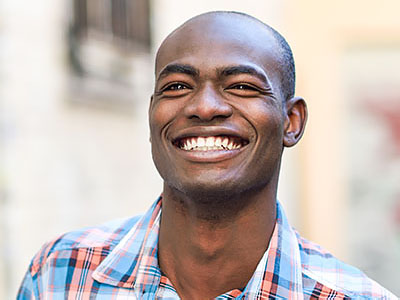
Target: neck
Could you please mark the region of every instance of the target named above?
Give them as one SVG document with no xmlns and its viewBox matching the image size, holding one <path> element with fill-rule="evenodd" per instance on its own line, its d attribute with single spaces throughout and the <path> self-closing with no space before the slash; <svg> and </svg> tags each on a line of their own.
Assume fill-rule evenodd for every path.
<svg viewBox="0 0 400 300">
<path fill-rule="evenodd" d="M 173 284 L 182 299 L 210 299 L 231 290 L 244 288 L 250 279 L 267 248 L 275 225 L 276 211 L 276 189 L 265 188 L 259 191 L 248 192 L 242 195 L 235 195 L 221 199 L 191 199 L 176 190 L 164 186 L 163 207 L 160 230 L 159 245 L 159 262 L 162 270 Z"/>
</svg>

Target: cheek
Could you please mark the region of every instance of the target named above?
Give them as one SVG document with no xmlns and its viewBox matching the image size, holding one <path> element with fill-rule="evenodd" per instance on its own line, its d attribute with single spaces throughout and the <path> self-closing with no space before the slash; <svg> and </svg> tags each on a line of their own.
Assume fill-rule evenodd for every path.
<svg viewBox="0 0 400 300">
<path fill-rule="evenodd" d="M 153 105 L 150 110 L 149 115 L 150 128 L 152 137 L 159 136 L 164 128 L 174 120 L 179 113 L 180 109 L 178 103 L 174 103 L 171 99 L 171 101 L 160 101 L 154 104 Z"/>
<path fill-rule="evenodd" d="M 278 104 L 272 103 L 261 102 L 256 105 L 247 106 L 245 109 L 247 118 L 252 125 L 257 134 L 258 138 L 261 142 L 271 142 L 270 138 L 283 138 L 284 118 L 283 119 L 282 108 Z"/>
</svg>

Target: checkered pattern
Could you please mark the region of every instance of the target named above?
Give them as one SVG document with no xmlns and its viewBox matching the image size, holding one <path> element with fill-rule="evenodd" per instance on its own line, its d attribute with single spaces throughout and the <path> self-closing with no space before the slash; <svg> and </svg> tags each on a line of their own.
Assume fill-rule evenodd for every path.
<svg viewBox="0 0 400 300">
<path fill-rule="evenodd" d="M 34 258 L 20 288 L 17 299 L 169 299 L 180 299 L 170 281 L 162 273 L 158 266 L 157 247 L 162 200 L 161 196 L 144 216 L 107 224 L 101 227 L 87 229 L 66 234 L 44 246 Z M 232 290 L 216 298 L 219 299 L 398 299 L 393 295 L 355 268 L 341 262 L 318 246 L 302 238 L 290 227 L 278 202 L 276 226 L 268 249 L 260 261 L 258 267 L 244 290 Z"/>
</svg>

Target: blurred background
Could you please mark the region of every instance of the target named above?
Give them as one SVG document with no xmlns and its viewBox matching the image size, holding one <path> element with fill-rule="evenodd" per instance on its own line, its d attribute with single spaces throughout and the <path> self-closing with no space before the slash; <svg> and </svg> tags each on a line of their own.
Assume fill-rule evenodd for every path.
<svg viewBox="0 0 400 300">
<path fill-rule="evenodd" d="M 0 8 L 0 299 L 13 299 L 31 258 L 44 242 L 66 231 L 144 212 L 161 192 L 162 183 L 151 161 L 147 111 L 153 83 L 153 64 L 154 54 L 162 39 L 173 29 L 192 16 L 209 10 L 235 10 L 248 13 L 273 26 L 286 37 L 293 50 L 297 67 L 297 94 L 307 99 L 310 116 L 305 136 L 300 145 L 285 152 L 279 196 L 293 225 L 306 237 L 323 245 L 344 261 L 356 265 L 381 284 L 400 296 L 400 24 L 398 0 L 365 1 L 272 0 L 268 1 L 210 0 L 197 1 L 167 0 L 46 0 L 37 1 L 1 0 Z"/>
</svg>

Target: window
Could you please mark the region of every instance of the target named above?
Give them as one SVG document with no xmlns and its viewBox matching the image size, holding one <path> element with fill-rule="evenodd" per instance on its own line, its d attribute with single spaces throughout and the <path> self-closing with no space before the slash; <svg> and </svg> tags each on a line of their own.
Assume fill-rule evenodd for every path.
<svg viewBox="0 0 400 300">
<path fill-rule="evenodd" d="M 129 50 L 130 48 L 135 49 L 148 50 L 150 43 L 149 8 L 147 0 L 74 0 L 73 10 L 74 12 L 73 25 L 75 33 L 78 39 L 90 38 L 103 40 L 113 43 L 115 46 Z"/>
<path fill-rule="evenodd" d="M 132 80 L 135 70 L 134 66 L 136 60 L 149 58 L 151 36 L 150 38 L 149 0 L 72 0 L 72 13 L 68 38 L 69 52 L 69 58 L 72 76 L 73 91 L 84 95 L 85 101 L 93 101 L 97 103 L 109 103 L 116 105 L 120 102 L 132 102 Z M 79 101 L 80 97 L 74 95 L 71 99 Z"/>
</svg>

